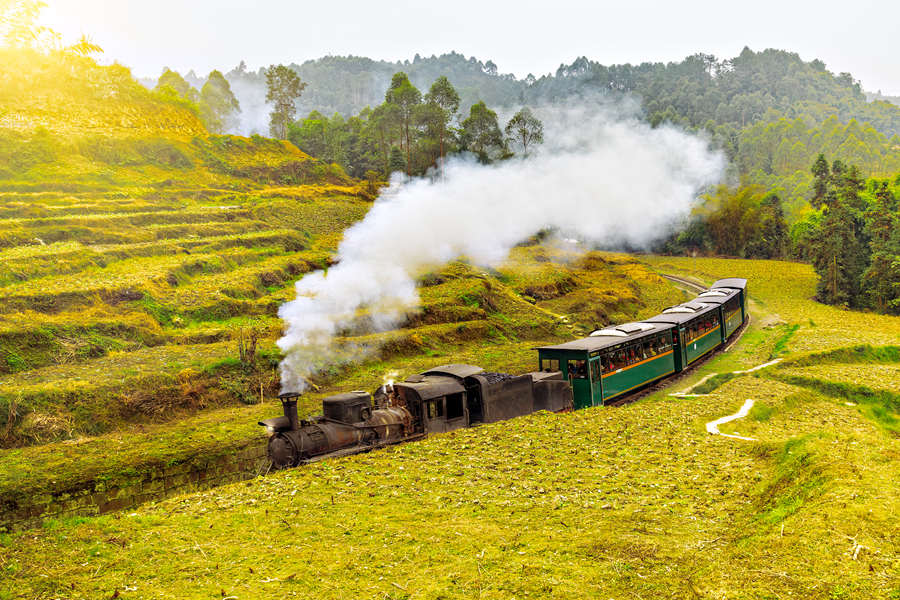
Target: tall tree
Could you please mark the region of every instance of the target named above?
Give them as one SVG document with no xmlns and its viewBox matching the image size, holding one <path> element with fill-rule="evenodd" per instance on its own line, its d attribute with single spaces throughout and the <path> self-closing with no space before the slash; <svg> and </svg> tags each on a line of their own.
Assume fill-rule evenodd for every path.
<svg viewBox="0 0 900 600">
<path fill-rule="evenodd" d="M 875 188 L 875 197 L 865 214 L 866 231 L 870 238 L 871 260 L 862 277 L 862 287 L 872 307 L 881 312 L 900 314 L 900 218 L 897 199 L 889 188 L 887 182 L 882 182 Z"/>
<path fill-rule="evenodd" d="M 407 159 L 407 175 L 411 175 L 411 146 L 410 127 L 417 107 L 420 103 L 422 98 L 421 92 L 411 84 L 405 72 L 394 73 L 391 84 L 386 93 L 385 101 L 397 107 L 405 136 Z"/>
<path fill-rule="evenodd" d="M 488 108 L 482 100 L 470 107 L 470 114 L 462 123 L 462 141 L 465 148 L 475 154 L 481 163 L 491 163 L 492 155 L 505 150 L 504 139 L 499 127 L 496 113 Z"/>
<path fill-rule="evenodd" d="M 868 264 L 869 252 L 861 225 L 857 207 L 860 201 L 857 175 L 854 168 L 848 168 L 838 160 L 832 164 L 831 183 L 825 194 L 824 215 L 812 243 L 811 256 L 814 268 L 819 276 L 817 296 L 823 303 L 858 307 L 861 303 L 860 288 L 862 275 Z"/>
<path fill-rule="evenodd" d="M 408 171 L 406 162 L 404 158 L 402 150 L 395 146 L 391 148 L 388 171 L 391 173 L 398 171 Z"/>
<path fill-rule="evenodd" d="M 439 153 L 442 170 L 445 156 L 445 141 L 449 124 L 459 109 L 460 98 L 456 90 L 444 75 L 435 80 L 425 97 L 425 102 L 431 109 L 428 113 L 430 122 L 437 128 L 440 149 Z"/>
<path fill-rule="evenodd" d="M 396 105 L 385 102 L 373 109 L 368 124 L 373 136 L 378 142 L 380 156 L 382 157 L 382 172 L 387 176 L 393 171 L 390 167 L 390 157 L 394 142 L 394 136 L 397 135 L 402 138 L 402 126 L 399 109 Z"/>
<path fill-rule="evenodd" d="M 233 125 L 233 116 L 240 111 L 240 104 L 232 92 L 230 85 L 220 71 L 214 69 L 209 75 L 200 92 L 200 117 L 210 132 L 221 133 Z"/>
<path fill-rule="evenodd" d="M 534 116 L 528 107 L 524 107 L 514 115 L 507 124 L 505 128 L 507 139 L 522 146 L 524 155 L 528 156 L 528 149 L 529 145 L 543 143 L 543 126 L 540 120 Z"/>
<path fill-rule="evenodd" d="M 163 72 L 158 80 L 155 90 L 165 92 L 167 89 L 172 91 L 179 97 L 194 103 L 198 102 L 200 96 L 197 92 L 179 73 L 168 68 L 164 68 Z"/>
<path fill-rule="evenodd" d="M 270 134 L 280 139 L 286 139 L 288 125 L 293 119 L 296 112 L 295 101 L 299 99 L 307 84 L 301 81 L 298 75 L 289 67 L 282 65 L 272 65 L 265 71 L 267 88 L 266 101 L 273 104 L 273 108 L 270 118 Z"/>
<path fill-rule="evenodd" d="M 824 202 L 831 175 L 829 165 L 824 155 L 820 153 L 817 158 L 811 169 L 814 176 L 813 189 L 813 196 L 811 200 L 812 207 L 819 208 Z"/>
</svg>

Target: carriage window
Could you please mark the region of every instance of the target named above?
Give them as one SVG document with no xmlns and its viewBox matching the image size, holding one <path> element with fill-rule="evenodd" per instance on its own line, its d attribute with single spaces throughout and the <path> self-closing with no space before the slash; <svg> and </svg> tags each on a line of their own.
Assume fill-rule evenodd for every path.
<svg viewBox="0 0 900 600">
<path fill-rule="evenodd" d="M 428 402 L 427 405 L 427 415 L 429 419 L 442 418 L 444 414 L 444 399 L 445 398 L 441 397 Z"/>
<path fill-rule="evenodd" d="M 594 382 L 600 381 L 600 360 L 595 360 L 590 362 L 591 368 L 591 377 Z"/>
<path fill-rule="evenodd" d="M 541 370 L 549 372 L 557 371 L 561 370 L 560 367 L 560 361 L 557 359 L 542 359 L 541 362 L 542 366 Z"/>
<path fill-rule="evenodd" d="M 660 346 L 661 352 L 668 351 L 672 346 L 672 341 L 670 333 L 665 333 L 660 339 Z"/>
<path fill-rule="evenodd" d="M 583 379 L 587 378 L 587 361 L 583 360 L 578 360 L 569 363 L 570 372 L 572 376 L 576 378 Z"/>
<path fill-rule="evenodd" d="M 620 369 L 626 366 L 625 350 L 619 350 L 614 353 L 613 369 Z"/>
<path fill-rule="evenodd" d="M 463 393 L 457 393 L 455 394 L 450 394 L 446 396 L 447 408 L 447 419 L 455 419 L 464 416 L 463 399 Z"/>
<path fill-rule="evenodd" d="M 601 356 L 601 361 L 602 371 L 604 374 L 609 372 L 611 369 L 611 355 L 605 354 Z"/>
<path fill-rule="evenodd" d="M 644 358 L 649 358 L 656 355 L 656 350 L 654 346 L 655 339 L 654 341 L 647 341 L 643 343 L 643 352 Z"/>
</svg>

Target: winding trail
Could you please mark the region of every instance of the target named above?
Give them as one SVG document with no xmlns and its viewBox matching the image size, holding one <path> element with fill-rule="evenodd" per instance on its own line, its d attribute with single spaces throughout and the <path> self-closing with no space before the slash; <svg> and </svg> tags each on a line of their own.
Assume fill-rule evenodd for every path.
<svg viewBox="0 0 900 600">
<path fill-rule="evenodd" d="M 719 425 L 744 417 L 747 415 L 754 404 L 754 400 L 748 398 L 737 413 L 717 419 L 706 424 L 706 428 L 709 434 L 750 441 L 756 441 L 755 438 L 746 437 L 733 434 L 721 433 L 718 428 Z"/>
</svg>

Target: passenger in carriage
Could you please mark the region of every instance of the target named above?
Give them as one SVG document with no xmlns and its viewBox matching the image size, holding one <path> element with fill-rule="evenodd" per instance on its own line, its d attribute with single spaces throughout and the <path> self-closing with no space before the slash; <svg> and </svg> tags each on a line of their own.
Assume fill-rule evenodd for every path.
<svg viewBox="0 0 900 600">
<path fill-rule="evenodd" d="M 576 372 L 576 377 L 581 378 L 587 378 L 587 370 L 586 361 L 582 360 L 578 360 L 576 364 L 577 365 Z"/>
</svg>

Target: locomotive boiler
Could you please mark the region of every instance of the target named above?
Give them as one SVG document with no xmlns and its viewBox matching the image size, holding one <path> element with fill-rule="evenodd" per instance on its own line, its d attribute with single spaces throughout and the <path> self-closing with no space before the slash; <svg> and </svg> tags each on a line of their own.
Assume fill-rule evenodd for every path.
<svg viewBox="0 0 900 600">
<path fill-rule="evenodd" d="M 344 456 L 423 437 L 430 433 L 447 431 L 507 419 L 541 410 L 562 411 L 572 408 L 572 393 L 570 385 L 560 372 L 539 372 L 517 375 L 484 372 L 480 367 L 460 364 L 440 366 L 392 385 L 379 388 L 373 395 L 363 391 L 356 391 L 328 397 L 323 400 L 322 414 L 307 420 L 299 420 L 297 408 L 299 393 L 281 394 L 283 416 L 260 421 L 268 432 L 268 455 L 275 468 L 291 467 L 329 457 Z"/>
</svg>

